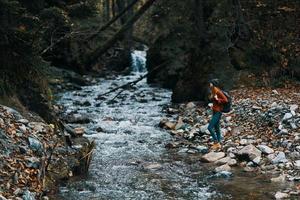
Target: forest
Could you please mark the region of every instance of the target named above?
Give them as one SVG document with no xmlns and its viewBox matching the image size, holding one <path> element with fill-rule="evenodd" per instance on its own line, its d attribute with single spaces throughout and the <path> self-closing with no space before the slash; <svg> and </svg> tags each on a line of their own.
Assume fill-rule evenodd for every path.
<svg viewBox="0 0 300 200">
<path fill-rule="evenodd" d="M 165 0 L 0 0 L 0 199 L 21 199 L 25 200 L 44 199 L 79 199 L 300 199 L 300 0 L 187 0 L 183 1 Z"/>
</svg>

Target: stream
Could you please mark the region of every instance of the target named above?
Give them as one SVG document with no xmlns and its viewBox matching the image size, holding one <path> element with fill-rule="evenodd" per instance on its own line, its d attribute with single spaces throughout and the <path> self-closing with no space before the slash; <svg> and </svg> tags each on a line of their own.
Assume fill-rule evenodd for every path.
<svg viewBox="0 0 300 200">
<path fill-rule="evenodd" d="M 170 104 L 171 91 L 151 86 L 144 80 L 119 94 L 119 90 L 95 101 L 98 95 L 123 84 L 135 80 L 146 73 L 145 66 L 145 59 L 146 53 L 142 51 L 134 51 L 132 55 L 133 63 L 133 72 L 128 75 L 112 76 L 98 79 L 95 85 L 83 87 L 80 91 L 70 91 L 59 95 L 58 103 L 67 108 L 66 113 L 76 112 L 88 116 L 91 122 L 84 125 L 88 137 L 96 142 L 96 148 L 94 152 L 89 172 L 85 177 L 77 177 L 60 186 L 56 199 L 78 200 L 103 199 L 271 199 L 279 186 L 267 182 L 265 178 L 252 175 L 245 176 L 241 171 L 234 172 L 234 177 L 226 174 L 212 174 L 211 166 L 200 162 L 201 154 L 192 154 L 182 153 L 177 149 L 168 150 L 164 146 L 173 140 L 172 136 L 166 131 L 158 127 L 158 123 L 164 115 L 162 111 L 165 105 Z M 78 102 L 88 102 L 92 105 L 83 106 L 73 103 Z"/>
</svg>

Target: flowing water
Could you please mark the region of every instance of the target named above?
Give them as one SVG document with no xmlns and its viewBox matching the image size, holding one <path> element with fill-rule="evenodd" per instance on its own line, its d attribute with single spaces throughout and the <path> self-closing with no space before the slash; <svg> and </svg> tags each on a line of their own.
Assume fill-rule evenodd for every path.
<svg viewBox="0 0 300 200">
<path fill-rule="evenodd" d="M 98 95 L 118 86 L 137 79 L 145 73 L 145 52 L 139 51 L 133 51 L 133 71 L 130 75 L 124 76 L 109 77 L 104 79 L 99 79 L 96 85 L 84 87 L 79 91 L 72 91 L 61 94 L 59 102 L 67 108 L 66 112 L 76 112 L 88 115 L 92 122 L 86 125 L 87 137 L 95 140 L 96 146 L 88 175 L 83 178 L 73 180 L 60 187 L 60 191 L 56 199 L 82 200 L 97 199 L 239 199 L 240 195 L 235 195 L 235 190 L 242 194 L 241 199 L 257 199 L 248 197 L 251 192 L 258 194 L 257 187 L 262 189 L 264 184 L 256 186 L 256 179 L 251 177 L 241 178 L 226 178 L 214 175 L 208 170 L 209 166 L 205 165 L 199 161 L 201 155 L 195 154 L 183 154 L 175 150 L 168 150 L 163 146 L 173 140 L 168 132 L 159 128 L 158 123 L 164 115 L 162 111 L 163 107 L 170 103 L 171 91 L 149 86 L 144 80 L 120 93 L 116 91 L 99 100 L 95 100 Z M 89 101 L 92 105 L 84 107 L 73 103 L 77 101 Z M 265 197 L 269 190 L 266 190 L 256 197 Z M 245 188 L 238 184 L 243 183 Z M 237 179 L 238 183 L 234 184 Z"/>
</svg>

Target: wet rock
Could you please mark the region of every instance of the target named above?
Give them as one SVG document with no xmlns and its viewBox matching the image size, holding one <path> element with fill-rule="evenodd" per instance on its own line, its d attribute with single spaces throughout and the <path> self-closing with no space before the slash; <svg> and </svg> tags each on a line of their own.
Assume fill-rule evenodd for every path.
<svg viewBox="0 0 300 200">
<path fill-rule="evenodd" d="M 251 161 L 255 164 L 258 165 L 260 165 L 261 161 L 261 157 L 259 156 L 255 158 Z"/>
<path fill-rule="evenodd" d="M 16 121 L 19 123 L 21 123 L 26 125 L 30 122 L 26 119 L 20 119 Z"/>
<path fill-rule="evenodd" d="M 236 160 L 229 157 L 224 157 L 226 158 L 223 158 L 219 160 L 218 160 L 214 163 L 223 165 L 225 164 L 228 164 L 229 166 L 233 166 L 237 164 L 237 161 Z"/>
<path fill-rule="evenodd" d="M 85 132 L 85 128 L 81 127 L 78 127 L 74 129 L 74 133 L 75 133 L 77 137 L 81 137 Z"/>
<path fill-rule="evenodd" d="M 200 145 L 195 148 L 201 153 L 208 153 L 208 147 Z"/>
<path fill-rule="evenodd" d="M 258 145 L 257 147 L 262 153 L 266 154 L 270 154 L 274 153 L 274 150 L 271 148 L 265 145 Z"/>
<path fill-rule="evenodd" d="M 104 129 L 102 127 L 98 127 L 94 130 L 97 131 L 99 133 L 100 132 L 104 132 Z"/>
<path fill-rule="evenodd" d="M 179 117 L 179 118 L 175 126 L 175 130 L 179 130 L 179 129 L 183 128 L 184 124 L 182 117 Z"/>
<path fill-rule="evenodd" d="M 173 130 L 174 129 L 176 124 L 169 121 L 168 119 L 164 118 L 160 121 L 159 126 L 159 127 L 167 129 L 169 129 Z"/>
<path fill-rule="evenodd" d="M 287 160 L 284 152 L 279 152 L 271 162 L 274 164 L 285 163 L 289 161 Z"/>
<path fill-rule="evenodd" d="M 151 163 L 153 164 L 148 164 L 144 166 L 145 169 L 154 170 L 156 170 L 162 168 L 162 165 L 157 163 Z"/>
<path fill-rule="evenodd" d="M 39 152 L 41 152 L 43 147 L 42 146 L 41 142 L 35 138 L 31 137 L 28 138 L 29 143 L 29 147 L 33 150 Z"/>
<path fill-rule="evenodd" d="M 296 160 L 294 163 L 294 168 L 298 170 L 300 170 L 300 160 Z"/>
<path fill-rule="evenodd" d="M 285 121 L 292 118 L 293 117 L 292 113 L 286 113 L 283 118 L 282 120 Z"/>
<path fill-rule="evenodd" d="M 232 172 L 226 171 L 221 171 L 216 174 L 212 176 L 214 177 L 219 178 L 228 178 L 232 176 Z"/>
<path fill-rule="evenodd" d="M 26 158 L 26 166 L 30 168 L 39 169 L 40 165 L 41 164 L 39 159 L 35 157 L 29 157 L 31 158 Z"/>
<path fill-rule="evenodd" d="M 261 151 L 259 150 L 254 146 L 250 144 L 239 151 L 238 150 L 237 155 L 240 159 L 245 160 L 249 160 L 253 161 L 256 157 L 261 157 Z"/>
<path fill-rule="evenodd" d="M 26 190 L 23 195 L 23 197 L 22 195 L 23 200 L 35 200 L 35 194 L 31 192 L 28 190 Z"/>
<path fill-rule="evenodd" d="M 294 104 L 290 106 L 290 110 L 292 111 L 296 111 L 298 109 L 298 105 Z"/>
<path fill-rule="evenodd" d="M 227 164 L 225 164 L 220 166 L 216 168 L 215 167 L 215 172 L 227 171 L 227 172 L 231 171 L 231 167 Z"/>
<path fill-rule="evenodd" d="M 192 109 L 196 107 L 195 103 L 191 102 L 189 102 L 186 106 L 187 109 Z"/>
<path fill-rule="evenodd" d="M 275 199 L 285 199 L 289 197 L 289 194 L 280 192 L 276 192 L 275 197 Z"/>
<path fill-rule="evenodd" d="M 285 174 L 283 174 L 277 177 L 273 178 L 271 178 L 272 183 L 273 182 L 280 183 L 284 183 L 286 180 L 287 175 Z"/>
<path fill-rule="evenodd" d="M 203 156 L 202 155 L 202 160 L 205 162 L 214 162 L 224 157 L 225 157 L 225 153 L 223 152 L 211 152 L 207 154 Z"/>
<path fill-rule="evenodd" d="M 81 114 L 75 114 L 65 117 L 65 120 L 69 123 L 76 123 L 81 124 L 90 123 L 90 119 L 86 116 Z"/>
<path fill-rule="evenodd" d="M 165 148 L 169 149 L 176 148 L 176 145 L 173 143 L 169 143 L 165 145 Z"/>
</svg>

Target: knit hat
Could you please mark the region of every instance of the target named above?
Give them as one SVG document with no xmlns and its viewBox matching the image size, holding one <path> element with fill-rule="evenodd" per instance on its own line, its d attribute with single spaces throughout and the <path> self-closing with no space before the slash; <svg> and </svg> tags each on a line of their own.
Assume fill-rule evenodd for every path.
<svg viewBox="0 0 300 200">
<path fill-rule="evenodd" d="M 219 86 L 219 80 L 217 79 L 213 79 L 208 82 L 212 84 L 215 86 Z"/>
</svg>

